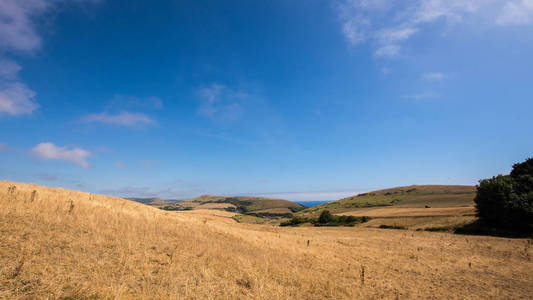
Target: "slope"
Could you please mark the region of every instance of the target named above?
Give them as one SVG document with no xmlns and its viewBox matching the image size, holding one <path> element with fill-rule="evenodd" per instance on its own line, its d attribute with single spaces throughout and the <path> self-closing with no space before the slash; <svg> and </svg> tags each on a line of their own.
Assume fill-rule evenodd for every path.
<svg viewBox="0 0 533 300">
<path fill-rule="evenodd" d="M 528 298 L 533 292 L 533 280 L 530 276 L 533 252 L 527 240 L 486 237 L 465 237 L 442 233 L 414 232 L 407 235 L 400 231 L 359 228 L 285 228 L 234 223 L 229 212 L 196 210 L 185 212 L 168 212 L 127 200 L 62 189 L 0 181 L 0 299 L 48 298 L 53 299 L 297 299 L 426 298 Z"/>
<path fill-rule="evenodd" d="M 327 203 L 300 211 L 297 215 L 314 215 L 319 213 L 323 210 L 329 210 L 333 213 L 342 213 L 350 211 L 360 211 L 370 208 L 390 206 L 408 208 L 422 208 L 426 207 L 439 208 L 449 207 L 472 206 L 476 191 L 474 186 L 448 185 L 410 185 L 412 186 L 397 187 L 369 192 Z"/>
</svg>

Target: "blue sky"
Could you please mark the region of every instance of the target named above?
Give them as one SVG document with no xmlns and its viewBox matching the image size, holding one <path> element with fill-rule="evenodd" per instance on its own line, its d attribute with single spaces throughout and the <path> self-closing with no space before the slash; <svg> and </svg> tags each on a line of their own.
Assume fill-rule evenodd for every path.
<svg viewBox="0 0 533 300">
<path fill-rule="evenodd" d="M 207 193 L 266 195 L 294 200 L 329 200 L 378 188 L 414 184 L 474 184 L 482 178 L 509 171 L 512 164 L 533 155 L 533 58 L 533 0 L 395 1 L 373 0 L 323 1 L 238 1 L 4 0 L 0 2 L 0 179 L 49 185 L 122 196 L 185 198 Z"/>
</svg>

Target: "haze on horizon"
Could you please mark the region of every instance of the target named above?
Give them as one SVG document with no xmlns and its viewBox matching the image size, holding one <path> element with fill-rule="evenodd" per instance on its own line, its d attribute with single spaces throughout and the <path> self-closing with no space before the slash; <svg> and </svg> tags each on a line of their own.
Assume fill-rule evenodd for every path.
<svg viewBox="0 0 533 300">
<path fill-rule="evenodd" d="M 33 0 L 29 1 L 5 0 L 0 2 L 0 180 L 27 182 L 126 197 L 156 197 L 180 199 L 206 194 L 233 195 L 263 195 L 291 200 L 331 200 L 380 188 L 416 184 L 476 184 L 479 179 L 509 172 L 509 166 L 533 154 L 531 111 L 533 107 L 533 0 L 399 1 L 367 0 L 311 1 L 187 1 Z"/>
</svg>

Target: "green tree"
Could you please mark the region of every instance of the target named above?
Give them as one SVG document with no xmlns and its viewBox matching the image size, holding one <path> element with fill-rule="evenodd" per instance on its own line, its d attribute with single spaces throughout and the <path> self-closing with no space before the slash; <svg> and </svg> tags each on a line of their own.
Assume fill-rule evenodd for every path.
<svg viewBox="0 0 533 300">
<path fill-rule="evenodd" d="M 514 165 L 510 175 L 501 175 L 495 176 L 489 179 L 482 179 L 477 187 L 477 194 L 474 200 L 475 202 L 479 218 L 483 221 L 497 226 L 523 230 L 533 231 L 533 159 L 530 158 L 525 161 Z"/>
<path fill-rule="evenodd" d="M 333 221 L 334 217 L 333 216 L 329 211 L 330 210 L 323 210 L 320 215 L 318 221 L 323 224 L 328 223 L 332 221 Z"/>
</svg>

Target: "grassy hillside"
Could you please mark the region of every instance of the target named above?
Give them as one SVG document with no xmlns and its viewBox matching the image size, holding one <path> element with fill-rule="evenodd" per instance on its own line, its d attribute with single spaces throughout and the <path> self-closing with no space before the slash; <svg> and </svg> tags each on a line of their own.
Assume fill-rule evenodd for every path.
<svg viewBox="0 0 533 300">
<path fill-rule="evenodd" d="M 304 206 L 287 200 L 261 197 L 241 196 L 225 196 L 203 195 L 198 197 L 187 200 L 183 205 L 193 204 L 194 205 L 204 205 L 214 203 L 226 203 L 234 205 L 236 210 L 237 211 L 245 213 L 264 213 L 283 214 L 296 212 L 304 209 Z"/>
<path fill-rule="evenodd" d="M 68 190 L 0 181 L 0 299 L 288 299 L 329 299 L 492 298 L 528 299 L 533 293 L 532 262 L 533 248 L 528 240 L 473 236 L 463 236 L 441 233 L 375 229 L 358 227 L 348 228 L 305 227 L 293 228 L 238 223 L 232 219 L 233 213 L 216 210 L 196 210 L 181 212 L 169 212 L 123 199 Z"/>
<path fill-rule="evenodd" d="M 165 201 L 163 199 L 155 197 L 150 197 L 152 198 L 125 198 L 125 199 L 148 205 L 161 205 L 165 204 Z"/>
<path fill-rule="evenodd" d="M 375 191 L 361 194 L 306 209 L 296 214 L 301 216 L 318 214 L 323 210 L 329 210 L 333 213 L 341 213 L 351 211 L 363 210 L 369 208 L 384 206 L 405 207 L 414 208 L 418 207 L 423 208 L 427 206 L 432 207 L 472 206 L 475 195 L 475 186 L 441 185 L 413 185 L 411 186 L 399 187 Z"/>
</svg>

